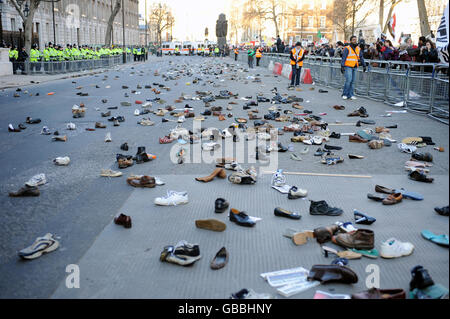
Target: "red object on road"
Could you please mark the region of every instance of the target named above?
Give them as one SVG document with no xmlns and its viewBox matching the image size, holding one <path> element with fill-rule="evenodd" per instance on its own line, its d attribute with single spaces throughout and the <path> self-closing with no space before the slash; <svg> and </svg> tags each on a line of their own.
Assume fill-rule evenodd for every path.
<svg viewBox="0 0 450 319">
<path fill-rule="evenodd" d="M 312 84 L 313 82 L 310 69 L 308 68 L 306 69 L 304 69 L 304 74 L 303 83 L 306 84 Z"/>
<path fill-rule="evenodd" d="M 283 68 L 282 64 L 277 62 L 277 63 L 274 64 L 273 74 L 280 75 L 282 74 L 282 70 Z"/>
<path fill-rule="evenodd" d="M 137 100 L 136 99 L 135 104 L 142 104 L 143 102 L 139 100 Z"/>
</svg>

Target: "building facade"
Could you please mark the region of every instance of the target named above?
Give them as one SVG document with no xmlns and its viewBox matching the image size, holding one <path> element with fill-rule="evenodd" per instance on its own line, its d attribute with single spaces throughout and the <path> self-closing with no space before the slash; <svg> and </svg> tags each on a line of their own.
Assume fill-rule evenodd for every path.
<svg viewBox="0 0 450 319">
<path fill-rule="evenodd" d="M 61 0 L 54 3 L 54 10 L 55 28 L 53 29 L 52 2 L 41 2 L 37 11 L 34 17 L 33 24 L 34 42 L 42 47 L 49 42 L 55 43 L 61 45 L 71 44 L 99 46 L 97 45 L 104 45 L 107 23 L 113 8 L 115 0 Z M 125 45 L 138 45 L 140 40 L 139 37 L 139 17 L 138 0 L 124 0 L 125 14 Z M 23 26 L 21 17 L 13 6 L 8 0 L 4 0 L 2 15 L 2 25 L 4 34 L 11 34 L 17 32 L 23 32 Z M 118 45 L 123 45 L 122 8 L 115 18 L 113 26 L 113 44 Z M 6 44 L 10 44 L 11 40 L 8 36 L 4 36 L 4 40 Z"/>
</svg>

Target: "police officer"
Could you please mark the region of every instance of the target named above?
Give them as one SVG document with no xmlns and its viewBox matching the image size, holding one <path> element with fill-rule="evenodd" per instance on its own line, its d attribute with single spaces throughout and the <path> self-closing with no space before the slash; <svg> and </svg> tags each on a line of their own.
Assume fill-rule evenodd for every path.
<svg viewBox="0 0 450 319">
<path fill-rule="evenodd" d="M 256 61 L 256 65 L 258 68 L 260 60 L 262 56 L 262 48 L 258 48 L 256 51 L 255 55 Z"/>
<path fill-rule="evenodd" d="M 17 63 L 18 57 L 18 53 L 17 48 L 15 45 L 14 47 L 10 46 L 9 53 L 9 60 L 13 65 L 13 73 L 16 74 L 17 69 L 18 65 L 18 61 Z"/>
<path fill-rule="evenodd" d="M 239 51 L 237 47 L 235 47 L 234 51 L 235 57 L 235 61 L 239 60 L 238 59 Z"/>
<path fill-rule="evenodd" d="M 36 44 L 35 43 L 32 47 L 32 48 L 30 51 L 30 71 L 33 72 L 36 68 L 36 71 L 40 71 L 40 65 L 38 62 L 40 59 L 40 52 Z"/>
</svg>

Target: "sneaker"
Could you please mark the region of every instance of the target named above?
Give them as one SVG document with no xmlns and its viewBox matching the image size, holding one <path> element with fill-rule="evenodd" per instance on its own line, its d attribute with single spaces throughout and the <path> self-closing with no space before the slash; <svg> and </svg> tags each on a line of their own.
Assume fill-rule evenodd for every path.
<svg viewBox="0 0 450 319">
<path fill-rule="evenodd" d="M 66 156 L 67 157 L 58 157 L 53 160 L 54 164 L 58 165 L 59 166 L 67 166 L 70 162 L 70 158 Z"/>
<path fill-rule="evenodd" d="M 21 132 L 20 128 L 14 128 L 12 124 L 9 124 L 8 127 L 8 131 L 11 132 Z"/>
<path fill-rule="evenodd" d="M 41 131 L 41 134 L 44 135 L 50 135 L 51 133 L 51 132 L 47 126 L 44 126 Z"/>
<path fill-rule="evenodd" d="M 111 134 L 109 133 L 107 133 L 105 137 L 105 142 L 112 142 Z"/>
<path fill-rule="evenodd" d="M 51 252 L 55 250 L 59 247 L 59 242 L 55 239 L 54 239 L 52 233 L 48 233 L 42 237 L 38 237 L 31 246 L 23 249 L 18 252 L 19 257 L 26 259 L 35 259 L 41 256 L 42 254 Z"/>
<path fill-rule="evenodd" d="M 285 185 L 286 181 L 286 179 L 285 175 L 283 175 L 282 171 L 284 170 L 280 169 L 274 174 L 273 174 L 271 182 L 271 186 L 274 186 L 279 187 Z"/>
<path fill-rule="evenodd" d="M 171 263 L 177 264 L 183 266 L 189 266 L 193 264 L 202 257 L 200 256 L 202 255 L 192 256 L 184 256 L 177 254 L 174 253 L 174 252 L 176 248 L 173 246 L 167 246 L 163 248 L 165 249 L 161 252 L 160 259 L 161 262 L 165 261 Z"/>
<path fill-rule="evenodd" d="M 184 240 L 180 241 L 175 245 L 173 253 L 178 256 L 183 257 L 196 257 L 200 255 L 199 245 L 197 244 L 191 244 Z"/>
<path fill-rule="evenodd" d="M 45 174 L 40 174 L 33 176 L 31 179 L 24 184 L 27 186 L 33 187 L 43 185 L 47 182 Z"/>
<path fill-rule="evenodd" d="M 355 100 L 358 99 L 354 96 L 350 97 L 351 100 Z"/>
<path fill-rule="evenodd" d="M 134 114 L 135 116 L 139 116 L 140 115 L 140 111 L 137 109 L 135 109 Z"/>
<path fill-rule="evenodd" d="M 188 196 L 187 192 L 180 192 L 172 191 L 168 190 L 167 195 L 163 197 L 159 197 L 155 198 L 154 202 L 156 205 L 167 206 L 171 206 L 171 205 L 175 206 L 180 204 L 184 204 L 188 203 Z"/>
<path fill-rule="evenodd" d="M 296 186 L 292 186 L 290 190 L 289 191 L 288 195 L 288 199 L 295 199 L 307 196 L 307 190 L 302 189 L 298 189 Z"/>
<path fill-rule="evenodd" d="M 349 98 L 346 96 L 342 96 L 342 97 L 343 100 L 347 100 Z"/>
<path fill-rule="evenodd" d="M 108 169 L 102 169 L 101 172 L 100 176 L 107 177 L 118 177 L 122 176 L 122 172 L 112 171 L 114 170 Z"/>
<path fill-rule="evenodd" d="M 76 125 L 73 123 L 68 123 L 66 126 L 67 129 L 70 130 L 74 130 L 76 129 Z"/>
<path fill-rule="evenodd" d="M 394 258 L 411 255 L 414 249 L 414 245 L 408 242 L 401 242 L 394 238 L 390 238 L 381 245 L 380 252 L 380 256 L 384 258 Z"/>
</svg>

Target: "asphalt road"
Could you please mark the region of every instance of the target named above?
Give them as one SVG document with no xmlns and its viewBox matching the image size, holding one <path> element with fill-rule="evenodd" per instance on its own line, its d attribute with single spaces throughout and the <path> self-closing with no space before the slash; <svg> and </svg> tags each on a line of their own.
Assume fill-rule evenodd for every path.
<svg viewBox="0 0 450 319">
<path fill-rule="evenodd" d="M 417 114 L 393 114 L 392 118 L 380 117 L 392 107 L 371 100 L 341 101 L 339 91 L 329 89 L 328 93 L 318 93 L 318 86 L 311 92 L 306 84 L 301 92 L 286 90 L 287 80 L 273 76 L 264 68 L 247 71 L 230 59 L 191 57 L 151 57 L 147 63 L 130 66 L 97 75 L 57 81 L 23 88 L 19 98 L 13 98 L 14 88 L 0 92 L 0 156 L 3 168 L 0 172 L 0 209 L 2 216 L 0 229 L 0 298 L 96 298 L 163 297 L 186 298 L 226 298 L 233 292 L 245 287 L 276 294 L 258 275 L 262 272 L 302 266 L 308 269 L 314 264 L 332 262 L 323 257 L 316 242 L 298 248 L 281 235 L 285 227 L 311 229 L 330 224 L 338 220 L 353 221 L 352 209 L 357 208 L 377 217 L 378 221 L 370 228 L 376 231 L 376 244 L 393 236 L 403 241 L 412 241 L 417 248 L 412 256 L 394 260 L 377 260 L 387 274 L 381 281 L 384 287 L 408 287 L 410 269 L 418 263 L 428 268 L 434 280 L 445 285 L 448 281 L 448 249 L 437 246 L 419 236 L 422 229 L 448 234 L 448 219 L 434 213 L 433 207 L 448 205 L 448 126 Z M 309 199 L 329 201 L 330 205 L 343 208 L 346 214 L 337 219 L 308 216 L 308 201 L 290 201 L 269 187 L 270 175 L 262 176 L 257 185 L 245 188 L 222 180 L 203 185 L 194 181 L 194 177 L 208 175 L 215 165 L 202 163 L 177 165 L 169 160 L 169 151 L 174 144 L 160 145 L 157 139 L 169 133 L 176 123 L 162 123 L 160 117 L 150 114 L 155 126 L 146 127 L 135 124 L 141 118 L 133 115 L 135 101 L 155 98 L 155 93 L 143 87 L 155 83 L 167 84 L 171 91 L 161 90 L 159 97 L 171 105 L 182 108 L 186 103 L 194 107 L 196 116 L 205 109 L 203 101 L 186 101 L 180 104 L 173 103 L 182 93 L 194 95 L 196 90 L 208 90 L 217 95 L 221 89 L 240 94 L 232 111 L 235 116 L 245 116 L 242 97 L 263 93 L 270 99 L 272 88 L 277 87 L 280 93 L 294 94 L 304 99 L 303 106 L 317 114 L 327 112 L 323 118 L 331 124 L 338 120 L 346 123 L 357 121 L 345 115 L 360 106 L 366 107 L 372 119 L 380 126 L 399 124 L 391 133 L 397 141 L 409 136 L 431 136 L 436 144 L 445 148 L 446 152 L 440 154 L 429 146 L 422 150 L 431 152 L 435 156 L 430 175 L 436 179 L 432 185 L 409 181 L 403 167 L 408 155 L 400 152 L 395 145 L 372 151 L 365 144 L 349 143 L 345 137 L 328 143 L 345 148 L 338 154 L 356 153 L 367 157 L 362 160 L 350 160 L 346 157 L 344 163 L 329 167 L 321 164 L 313 154 L 317 147 L 311 147 L 300 163 L 291 160 L 288 153 L 279 154 L 278 166 L 289 171 L 372 175 L 372 179 L 359 179 L 288 176 L 288 183 L 310 190 Z M 211 207 L 219 194 L 232 200 L 233 205 L 263 219 L 253 230 L 246 230 L 227 222 L 229 228 L 221 235 L 196 229 L 192 225 L 196 218 L 214 218 Z M 190 269 L 159 262 L 159 253 L 165 245 L 173 244 L 182 239 L 200 243 L 205 253 L 203 259 Z M 426 200 L 419 202 L 405 201 L 397 206 L 385 207 L 366 199 L 366 194 L 373 191 L 375 183 L 394 188 L 404 187 L 422 193 Z M 158 156 L 156 160 L 123 170 L 124 176 L 116 179 L 103 178 L 98 175 L 103 167 L 117 170 L 116 153 L 135 154 L 138 146 L 145 146 L 148 152 Z M 24 262 L 17 257 L 17 252 L 49 231 L 60 238 L 61 248 L 36 260 Z M 41 187 L 41 196 L 34 198 L 9 198 L 7 192 L 19 189 L 29 178 L 38 173 L 46 173 L 48 183 Z M 189 205 L 172 208 L 154 206 L 153 199 L 166 193 L 168 189 L 187 190 L 191 196 Z M 150 190 L 133 189 L 124 182 L 130 173 L 157 176 L 166 181 L 166 186 Z M 216 274 L 209 269 L 209 261 L 221 245 L 228 245 L 231 255 L 230 264 Z M 360 283 L 353 288 L 333 286 L 336 292 L 364 291 L 365 266 L 374 261 L 363 259 L 350 263 L 360 277 Z M 66 266 L 70 264 L 79 264 L 81 271 L 81 289 L 65 289 Z M 276 205 L 297 210 L 303 215 L 301 222 L 281 221 L 273 216 L 273 209 Z M 135 226 L 125 232 L 112 223 L 113 217 L 122 212 L 132 216 Z M 27 116 L 42 119 L 42 124 L 27 125 L 27 129 L 19 133 L 9 133 L 6 125 L 24 122 Z M 125 116 L 126 121 L 116 128 L 99 115 L 110 106 L 118 106 L 111 114 Z M 43 124 L 68 136 L 67 143 L 51 142 L 51 136 L 39 135 Z M 81 102 L 87 106 L 86 117 L 72 120 L 71 106 Z M 222 122 L 211 116 L 201 125 L 224 129 L 232 123 L 232 118 Z M 66 167 L 55 166 L 51 161 L 58 156 L 69 156 L 72 162 Z M 84 130 L 100 120 L 108 124 L 108 128 L 91 132 Z M 335 132 L 355 132 L 355 126 L 329 126 Z M 284 145 L 290 144 L 291 133 L 287 133 L 279 138 Z M 259 103 L 260 116 L 266 113 L 270 103 Z M 65 126 L 69 121 L 77 124 L 77 131 L 66 131 Z M 131 151 L 123 153 L 118 146 L 127 141 Z M 229 100 L 218 100 L 211 105 L 227 107 Z M 345 105 L 347 110 L 337 111 L 330 107 L 335 104 Z M 294 297 L 311 298 L 314 289 Z M 84 97 L 76 96 L 78 86 L 90 96 Z M 112 143 L 104 143 L 105 132 L 111 132 Z M 180 286 L 179 281 L 190 280 L 199 283 Z M 187 119 L 183 126 L 192 130 L 192 119 Z M 120 107 L 122 101 L 132 102 L 132 107 Z M 165 81 L 160 74 L 174 76 L 173 80 Z M 248 76 L 260 78 L 262 83 L 255 83 Z M 293 143 L 297 152 L 305 145 Z M 296 111 L 288 103 L 281 108 Z M 276 127 L 282 127 L 285 123 L 273 122 Z M 197 84 L 192 83 L 195 76 L 201 79 Z M 140 91 L 140 95 L 131 94 L 132 89 Z M 208 282 L 214 288 L 204 289 Z M 34 96 L 24 94 L 25 89 Z M 106 105 L 100 101 L 108 98 Z M 152 109 L 159 107 L 155 102 Z"/>
</svg>

